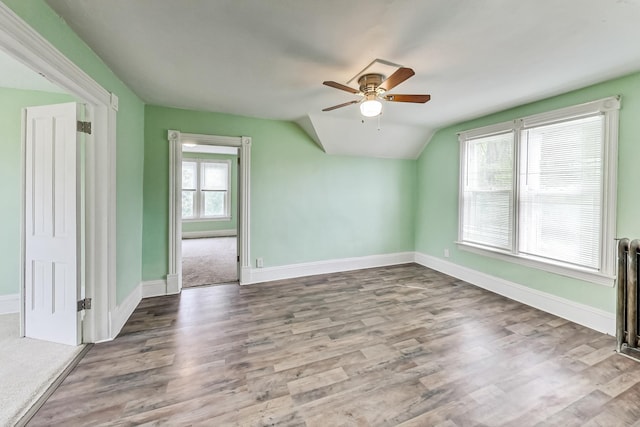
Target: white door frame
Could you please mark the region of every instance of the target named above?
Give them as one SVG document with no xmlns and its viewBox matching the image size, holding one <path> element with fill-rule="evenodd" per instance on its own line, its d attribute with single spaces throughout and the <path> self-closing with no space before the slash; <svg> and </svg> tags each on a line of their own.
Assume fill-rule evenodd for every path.
<svg viewBox="0 0 640 427">
<path fill-rule="evenodd" d="M 181 168 L 182 158 L 182 142 L 188 142 L 203 145 L 228 146 L 239 148 L 239 183 L 238 187 L 239 213 L 238 236 L 240 264 L 239 275 L 239 281 L 241 285 L 249 281 L 250 267 L 250 170 L 251 138 L 246 136 L 236 137 L 183 133 L 177 130 L 168 130 L 168 138 L 170 145 L 169 181 L 169 269 L 166 280 L 166 294 L 180 293 L 182 286 L 182 257 L 181 252 L 182 230 L 181 212 L 182 186 Z"/>
<path fill-rule="evenodd" d="M 117 97 L 106 90 L 65 56 L 4 4 L 0 1 L 0 48 L 69 93 L 83 100 L 93 120 L 92 136 L 87 141 L 85 162 L 86 196 L 85 276 L 86 282 L 85 295 L 93 300 L 92 309 L 86 311 L 83 326 L 83 342 L 97 342 L 114 338 L 110 322 L 111 314 L 116 309 L 115 279 L 116 221 L 116 123 Z M 24 271 L 21 271 L 21 312 L 24 313 Z M 21 250 L 21 261 L 24 265 L 24 246 Z M 24 218 L 24 202 L 21 214 Z M 24 225 L 21 240 L 24 241 Z M 24 195 L 24 181 L 21 189 Z M 24 176 L 24 164 L 21 172 Z"/>
</svg>

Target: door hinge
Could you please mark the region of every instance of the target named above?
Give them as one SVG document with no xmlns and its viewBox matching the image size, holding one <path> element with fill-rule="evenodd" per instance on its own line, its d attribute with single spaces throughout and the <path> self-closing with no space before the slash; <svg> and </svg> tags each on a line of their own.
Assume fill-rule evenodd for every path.
<svg viewBox="0 0 640 427">
<path fill-rule="evenodd" d="M 237 258 L 237 262 L 240 262 L 240 257 L 238 254 Z"/>
<path fill-rule="evenodd" d="M 77 311 L 88 310 L 86 309 L 91 309 L 92 298 L 86 298 L 85 299 L 79 300 L 77 303 Z"/>
<path fill-rule="evenodd" d="M 88 134 L 91 134 L 91 122 L 89 122 L 77 121 L 77 131 L 80 132 Z"/>
</svg>

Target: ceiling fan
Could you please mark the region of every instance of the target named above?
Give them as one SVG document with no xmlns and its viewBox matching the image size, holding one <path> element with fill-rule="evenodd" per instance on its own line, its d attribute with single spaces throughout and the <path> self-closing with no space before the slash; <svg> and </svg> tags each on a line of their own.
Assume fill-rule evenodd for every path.
<svg viewBox="0 0 640 427">
<path fill-rule="evenodd" d="M 323 81 L 324 85 L 349 92 L 356 95 L 362 96 L 362 98 L 323 109 L 322 111 L 330 111 L 350 105 L 354 104 L 361 103 L 360 108 L 362 115 L 366 117 L 374 117 L 380 114 L 382 110 L 382 105 L 381 100 L 396 102 L 425 103 L 430 100 L 431 96 L 426 94 L 422 95 L 394 94 L 385 93 L 395 87 L 414 75 L 415 73 L 411 68 L 401 67 L 387 78 L 381 74 L 364 74 L 358 80 L 359 90 L 333 81 Z"/>
</svg>

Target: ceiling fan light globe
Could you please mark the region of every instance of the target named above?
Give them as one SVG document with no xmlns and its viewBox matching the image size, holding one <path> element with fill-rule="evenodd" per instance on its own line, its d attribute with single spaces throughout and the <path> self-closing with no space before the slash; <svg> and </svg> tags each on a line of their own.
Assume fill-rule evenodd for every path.
<svg viewBox="0 0 640 427">
<path fill-rule="evenodd" d="M 382 104 L 380 101 L 373 99 L 375 100 L 366 100 L 360 104 L 360 110 L 362 115 L 366 117 L 373 117 L 377 116 L 381 113 L 382 109 Z"/>
</svg>

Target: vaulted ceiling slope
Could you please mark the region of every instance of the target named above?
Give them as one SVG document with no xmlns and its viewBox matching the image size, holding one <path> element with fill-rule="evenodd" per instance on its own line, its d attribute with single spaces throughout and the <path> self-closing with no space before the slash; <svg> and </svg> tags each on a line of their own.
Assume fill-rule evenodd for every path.
<svg viewBox="0 0 640 427">
<path fill-rule="evenodd" d="M 119 77 L 147 103 L 168 106 L 298 122 L 329 154 L 340 154 L 403 158 L 416 158 L 437 128 L 640 70 L 640 0 L 351 0 L 241 0 L 47 0 L 48 4 L 79 34 Z M 413 68 L 417 74 L 396 88 L 395 93 L 430 93 L 433 99 L 426 104 L 385 103 L 381 118 L 362 120 L 356 105 L 324 113 L 321 109 L 354 99 L 350 94 L 321 85 L 325 79 L 345 83 L 376 58 Z"/>
</svg>

